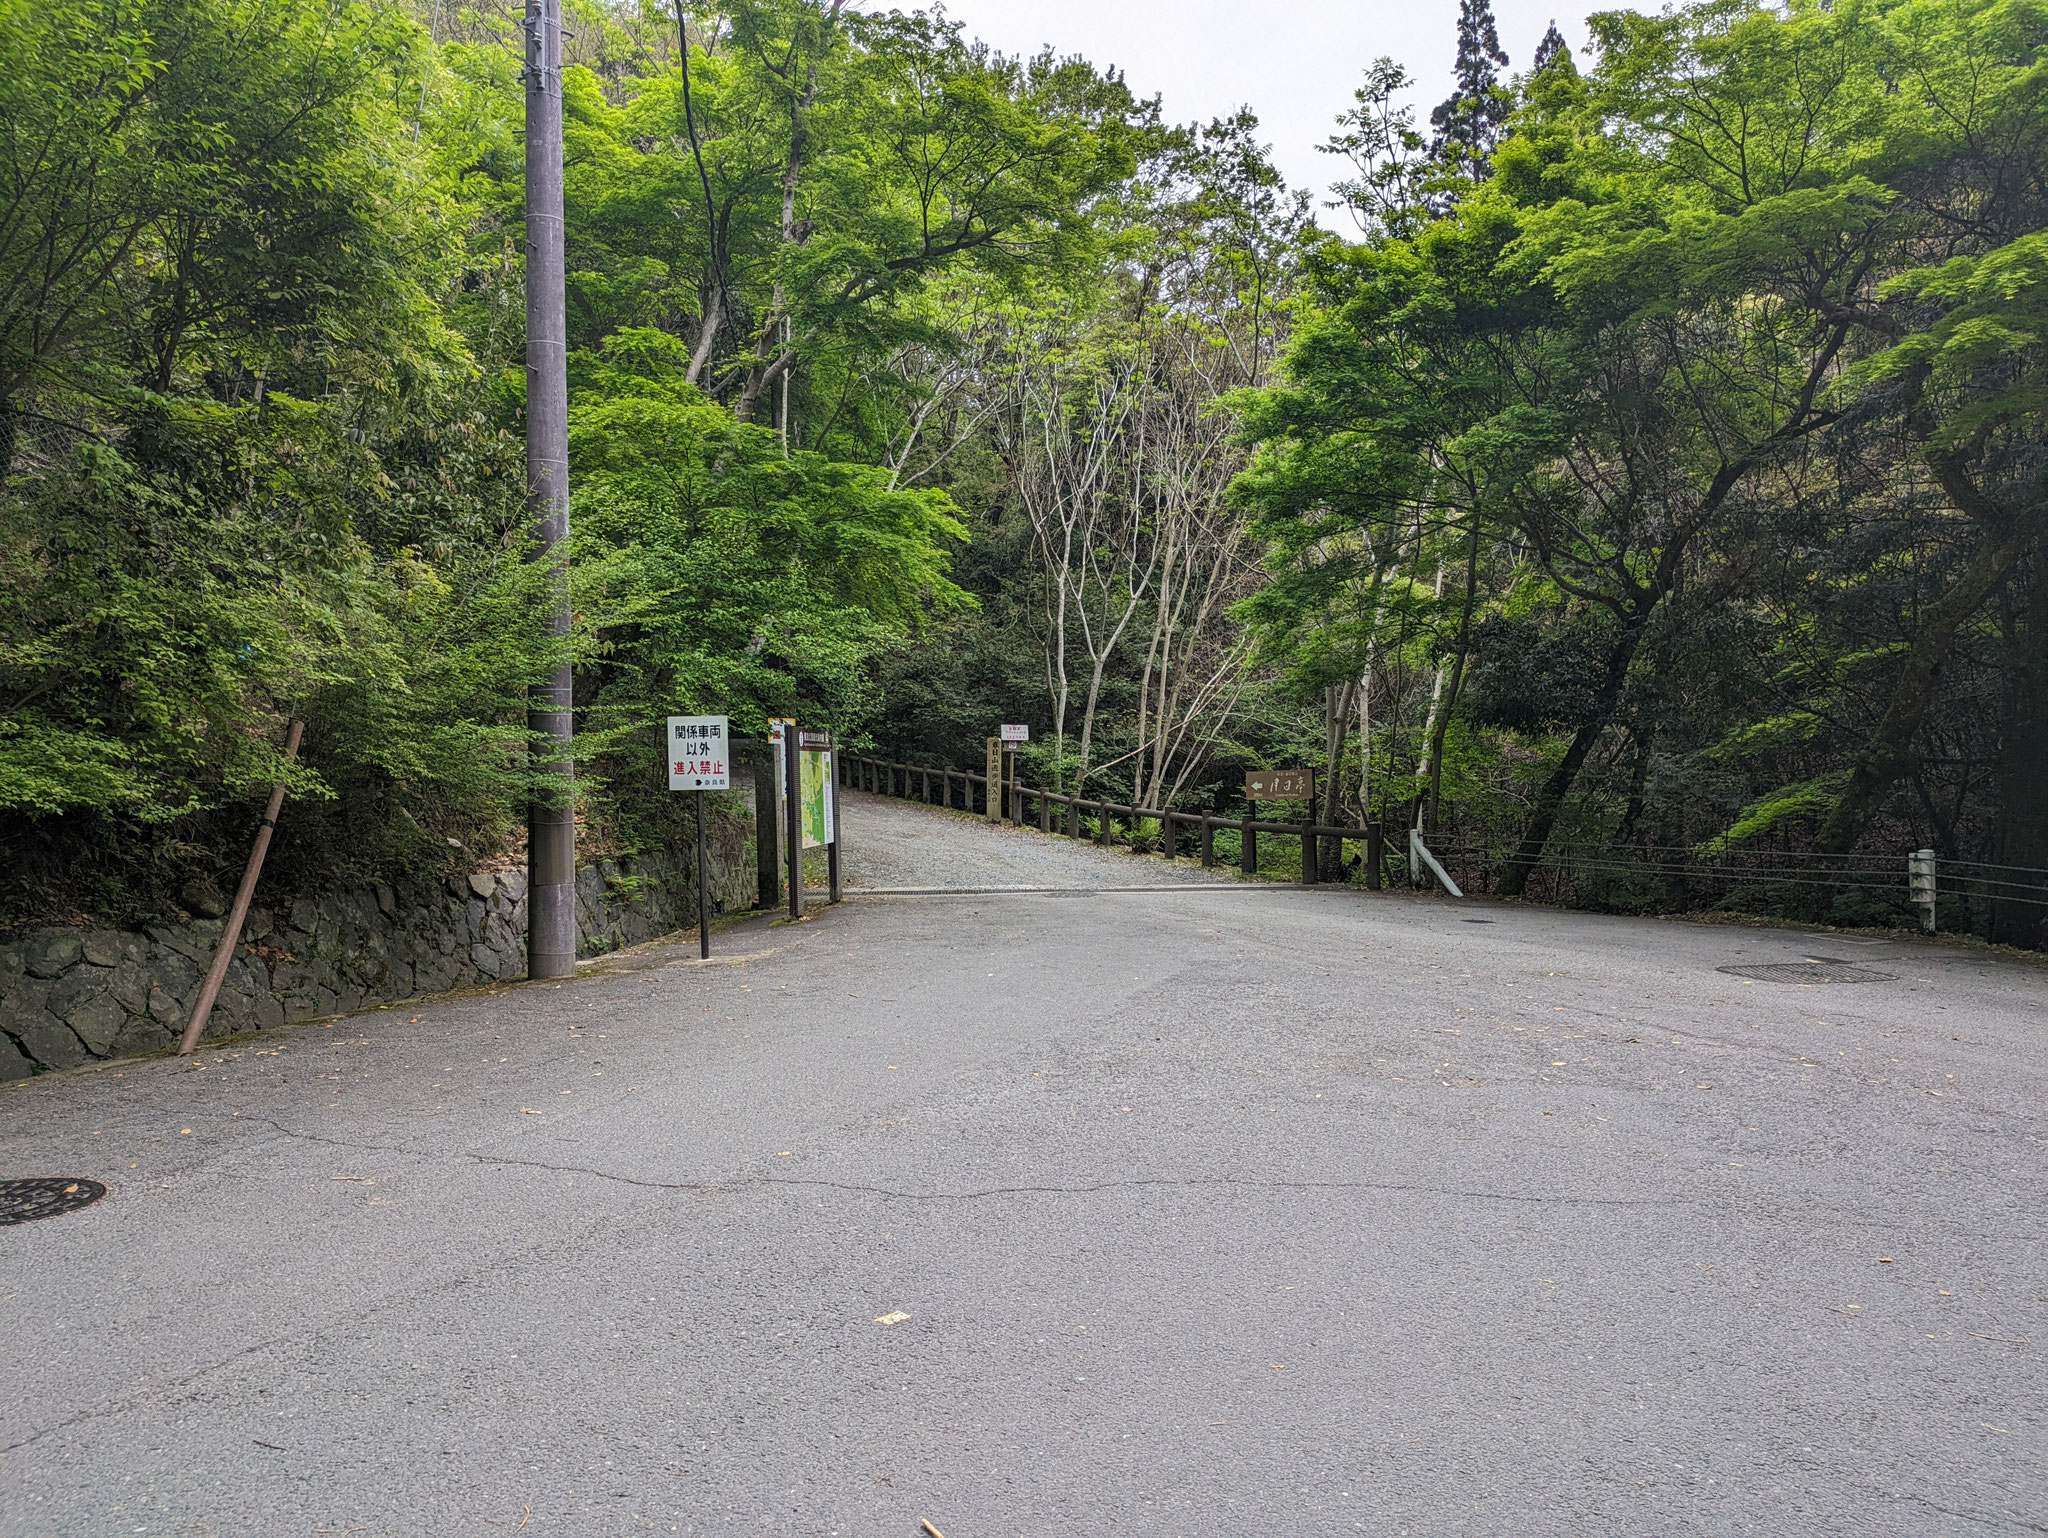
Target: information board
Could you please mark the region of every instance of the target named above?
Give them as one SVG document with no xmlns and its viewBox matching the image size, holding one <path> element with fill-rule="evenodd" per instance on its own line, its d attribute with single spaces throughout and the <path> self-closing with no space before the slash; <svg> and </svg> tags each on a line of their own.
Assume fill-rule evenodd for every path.
<svg viewBox="0 0 2048 1538">
<path fill-rule="evenodd" d="M 674 790 L 730 789 L 729 720 L 724 716 L 679 716 L 668 718 L 669 789 Z"/>
<path fill-rule="evenodd" d="M 832 788 L 832 752 L 803 748 L 800 737 L 800 812 L 804 848 L 827 847 L 835 842 Z"/>
</svg>

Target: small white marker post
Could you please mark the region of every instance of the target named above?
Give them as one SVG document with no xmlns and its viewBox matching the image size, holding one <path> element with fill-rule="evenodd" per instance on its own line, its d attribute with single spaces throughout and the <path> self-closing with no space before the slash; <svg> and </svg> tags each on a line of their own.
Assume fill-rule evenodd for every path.
<svg viewBox="0 0 2048 1538">
<path fill-rule="evenodd" d="M 1937 921 L 1937 885 L 1936 852 L 1932 849 L 1922 849 L 1908 855 L 1909 902 L 1920 910 L 1923 932 L 1935 933 Z"/>
<path fill-rule="evenodd" d="M 708 867 L 704 799 L 706 791 L 730 789 L 729 720 L 726 716 L 669 717 L 667 739 L 670 789 L 695 791 L 696 866 L 700 937 L 700 960 L 710 957 Z"/>
</svg>

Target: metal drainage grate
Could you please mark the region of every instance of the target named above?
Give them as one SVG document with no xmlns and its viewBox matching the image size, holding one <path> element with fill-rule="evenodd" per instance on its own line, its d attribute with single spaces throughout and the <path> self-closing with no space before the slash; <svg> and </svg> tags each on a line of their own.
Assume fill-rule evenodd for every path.
<svg viewBox="0 0 2048 1538">
<path fill-rule="evenodd" d="M 1726 966 L 1716 969 L 1725 974 L 1761 981 L 1803 983 L 1857 983 L 1895 980 L 1895 975 L 1859 966 L 1850 962 L 1833 958 L 1811 957 L 1799 962 L 1743 966 Z"/>
<path fill-rule="evenodd" d="M 103 1183 L 88 1179 L 57 1176 L 0 1180 L 0 1226 L 8 1226 L 61 1215 L 89 1206 L 106 1195 L 107 1188 Z"/>
</svg>

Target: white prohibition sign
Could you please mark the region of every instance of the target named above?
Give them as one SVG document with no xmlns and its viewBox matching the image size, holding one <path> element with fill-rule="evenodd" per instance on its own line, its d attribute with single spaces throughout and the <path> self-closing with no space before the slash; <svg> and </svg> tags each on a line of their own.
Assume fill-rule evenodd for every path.
<svg viewBox="0 0 2048 1538">
<path fill-rule="evenodd" d="M 668 718 L 668 744 L 669 789 L 674 790 L 730 789 L 729 718 L 725 716 L 679 716 Z"/>
</svg>

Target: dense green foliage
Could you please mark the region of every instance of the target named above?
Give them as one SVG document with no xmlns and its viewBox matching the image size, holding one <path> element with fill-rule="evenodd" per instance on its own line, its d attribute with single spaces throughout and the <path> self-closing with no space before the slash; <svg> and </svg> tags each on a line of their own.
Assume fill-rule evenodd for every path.
<svg viewBox="0 0 2048 1538">
<path fill-rule="evenodd" d="M 1594 17 L 1595 55 L 1575 60 L 1555 34 L 1517 75 L 1482 0 L 1462 0 L 1455 28 L 1456 91 L 1419 130 L 1398 65 L 1375 61 L 1329 144 L 1356 239 L 1323 230 L 1271 169 L 1250 114 L 1187 129 L 1081 61 L 996 57 L 936 14 L 859 13 L 831 0 L 761 0 L 675 12 L 626 0 L 578 0 L 565 77 L 579 780 L 587 839 L 617 849 L 666 836 L 651 723 L 677 708 L 799 715 L 908 757 L 966 761 L 997 719 L 1030 721 L 1034 773 L 1147 806 L 1233 806 L 1244 767 L 1312 762 L 1325 816 L 1423 826 L 1509 893 L 1571 851 L 1897 857 L 1924 843 L 1949 858 L 2048 868 L 2048 572 L 2043 571 L 2048 5 L 2039 0 L 1726 0 Z M 370 0 L 94 0 L 59 11 L 0 0 L 0 438 L 0 849 L 8 913 L 160 911 L 184 880 L 232 865 L 292 712 L 310 723 L 279 879 L 419 869 L 516 842 L 527 787 L 524 690 L 549 663 L 523 527 L 520 54 L 511 10 Z M 1577 895 L 1637 907 L 1690 900 L 1651 881 L 1619 879 Z M 2038 941 L 2040 914 L 2009 905 L 1984 917 L 2003 938 Z"/>
<path fill-rule="evenodd" d="M 0 527 L 0 858 L 11 915 L 83 910 L 118 917 L 158 912 L 189 877 L 222 877 L 245 844 L 249 802 L 283 771 L 296 796 L 274 860 L 280 882 L 363 876 L 466 860 L 516 837 L 527 793 L 524 691 L 552 659 L 536 616 L 523 513 L 520 92 L 515 14 L 341 0 L 93 0 L 73 8 L 9 4 L 0 49 L 0 423 L 8 466 Z M 662 835 L 651 721 L 677 708 L 726 709 L 755 730 L 771 711 L 859 725 L 880 654 L 967 600 L 947 574 L 964 532 L 943 490 L 898 488 L 873 449 L 912 387 L 869 378 L 903 342 L 943 340 L 924 294 L 939 279 L 1009 285 L 1086 259 L 1090 200 L 1128 170 L 1127 93 L 1081 66 L 994 59 L 940 23 L 768 2 L 693 20 L 687 109 L 672 18 L 584 6 L 567 84 L 574 345 L 575 573 L 581 788 L 591 841 L 620 848 Z M 837 394 L 836 423 L 816 450 L 791 444 L 791 416 Z M 288 714 L 308 721 L 306 758 L 284 771 L 276 749 Z"/>
<path fill-rule="evenodd" d="M 1387 773 L 1367 795 L 1516 846 L 1501 888 L 1516 893 L 1557 838 L 1630 846 L 1729 848 L 1763 840 L 1826 854 L 1932 845 L 1948 858 L 2048 867 L 2043 801 L 2044 508 L 2039 273 L 2048 9 L 2027 0 L 1916 0 L 1771 8 L 1716 0 L 1656 16 L 1595 17 L 1598 65 L 1584 76 L 1560 56 L 1529 80 L 1487 175 L 1430 218 L 1380 223 L 1377 239 L 1313 249 L 1285 386 L 1245 402 L 1249 429 L 1267 446 L 1239 489 L 1278 556 L 1274 582 L 1244 613 L 1308 686 L 1361 678 L 1406 717 L 1385 739 Z M 2004 933 L 2037 934 L 2040 913 L 2007 905 Z M 1399 682 L 1401 668 L 1430 682 L 1426 701 Z"/>
</svg>

